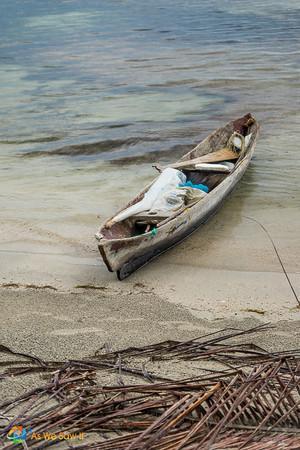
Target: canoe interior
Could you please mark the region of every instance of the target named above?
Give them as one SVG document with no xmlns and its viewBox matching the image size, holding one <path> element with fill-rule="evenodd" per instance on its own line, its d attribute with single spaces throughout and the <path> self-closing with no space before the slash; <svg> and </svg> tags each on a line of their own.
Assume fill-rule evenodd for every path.
<svg viewBox="0 0 300 450">
<path fill-rule="evenodd" d="M 231 122 L 223 128 L 219 129 L 210 135 L 193 149 L 182 157 L 178 162 L 190 160 L 216 151 L 225 147 L 233 132 L 237 132 L 245 137 L 251 133 L 251 139 L 245 152 L 240 155 L 236 160 L 230 161 L 237 165 L 247 154 L 254 142 L 258 131 L 258 126 L 256 121 L 251 114 L 248 114 L 236 120 Z M 134 218 L 130 217 L 123 221 L 109 225 L 110 219 L 101 227 L 100 232 L 105 240 L 119 239 L 124 239 L 143 234 L 147 231 L 150 231 L 157 226 L 157 221 L 159 224 L 159 218 L 153 223 L 149 223 L 147 229 L 147 223 L 137 222 Z M 204 184 L 208 186 L 210 192 L 231 174 L 229 173 L 220 173 L 197 170 L 183 170 L 182 171 L 186 176 L 188 181 L 192 181 L 193 184 Z M 122 209 L 122 211 L 141 200 L 151 185 L 151 183 Z M 165 219 L 161 217 L 161 222 Z M 172 220 L 171 216 L 168 220 Z"/>
</svg>

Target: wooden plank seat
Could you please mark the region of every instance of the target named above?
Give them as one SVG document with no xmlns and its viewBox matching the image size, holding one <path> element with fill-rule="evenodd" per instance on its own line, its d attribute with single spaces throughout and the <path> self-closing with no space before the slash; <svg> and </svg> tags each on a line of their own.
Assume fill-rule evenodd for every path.
<svg viewBox="0 0 300 450">
<path fill-rule="evenodd" d="M 132 218 L 137 225 L 156 225 L 167 218 L 169 216 L 165 215 L 165 216 L 141 214 L 136 215 L 132 216 Z"/>
</svg>

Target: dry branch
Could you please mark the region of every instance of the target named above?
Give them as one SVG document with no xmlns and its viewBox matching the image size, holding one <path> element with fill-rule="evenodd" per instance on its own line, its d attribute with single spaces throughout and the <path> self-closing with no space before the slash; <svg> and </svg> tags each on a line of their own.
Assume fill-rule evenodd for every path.
<svg viewBox="0 0 300 450">
<path fill-rule="evenodd" d="M 91 432 L 99 435 L 98 442 L 73 445 L 73 449 L 102 450 L 154 450 L 239 449 L 243 447 L 248 450 L 300 449 L 300 350 L 272 354 L 252 344 L 232 343 L 232 339 L 243 338 L 251 333 L 264 331 L 266 327 L 257 327 L 250 330 L 226 330 L 184 342 L 169 341 L 149 346 L 102 354 L 83 360 L 55 361 L 49 362 L 29 357 L 26 367 L 27 371 L 49 372 L 52 378 L 46 383 L 12 400 L 3 402 L 0 406 L 0 437 L 3 449 L 12 449 L 14 445 L 6 440 L 8 429 L 14 424 L 30 427 L 32 433 L 84 432 L 88 436 Z M 200 372 L 199 376 L 182 380 L 167 380 L 162 376 L 128 366 L 125 358 L 145 358 L 168 359 L 169 363 L 181 359 L 197 362 L 205 360 L 222 362 L 223 369 L 212 371 L 208 374 Z M 122 384 L 104 387 L 96 378 L 96 372 L 114 370 L 120 375 L 126 373 L 143 378 L 143 384 Z M 26 442 L 29 448 L 43 449 L 58 444 L 49 440 L 35 440 L 29 437 Z M 11 375 L 24 374 L 24 367 L 17 365 L 1 374 L 3 379 Z"/>
</svg>

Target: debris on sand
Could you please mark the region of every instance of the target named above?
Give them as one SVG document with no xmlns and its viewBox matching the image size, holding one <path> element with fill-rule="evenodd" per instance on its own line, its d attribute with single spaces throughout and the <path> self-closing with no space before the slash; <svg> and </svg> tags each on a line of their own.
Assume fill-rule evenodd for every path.
<svg viewBox="0 0 300 450">
<path fill-rule="evenodd" d="M 26 358 L 27 363 L 9 360 L 5 369 L 0 375 L 0 380 L 35 372 L 49 374 L 47 382 L 13 399 L 0 403 L 0 438 L 3 450 L 16 447 L 5 438 L 13 425 L 20 425 L 31 429 L 26 441 L 26 448 L 44 449 L 59 443 L 49 439 L 32 439 L 33 433 L 38 434 L 50 433 L 54 436 L 60 433 L 83 433 L 87 438 L 86 443 L 72 444 L 72 449 L 101 450 L 195 450 L 240 449 L 253 450 L 300 449 L 300 350 L 271 353 L 251 343 L 232 343 L 233 340 L 266 330 L 267 326 L 263 325 L 246 331 L 229 329 L 184 342 L 168 341 L 143 347 L 132 347 L 118 352 L 98 353 L 90 359 L 47 362 L 23 353 L 16 353 L 4 346 L 0 347 L 0 352 L 10 353 L 10 357 Z M 213 368 L 203 370 L 199 368 L 199 375 L 179 380 L 167 379 L 161 374 L 146 371 L 144 363 L 140 369 L 127 364 L 135 358 L 167 361 L 168 365 L 177 360 L 200 362 L 213 362 Z M 117 372 L 119 381 L 114 385 L 104 385 L 98 377 L 106 370 Z M 125 374 L 144 379 L 140 384 L 123 382 Z M 92 434 L 93 440 L 87 439 Z"/>
</svg>

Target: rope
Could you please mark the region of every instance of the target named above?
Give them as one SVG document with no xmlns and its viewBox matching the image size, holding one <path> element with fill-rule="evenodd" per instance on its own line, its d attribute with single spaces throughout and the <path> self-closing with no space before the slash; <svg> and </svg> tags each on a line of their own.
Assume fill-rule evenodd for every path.
<svg viewBox="0 0 300 450">
<path fill-rule="evenodd" d="M 256 223 L 261 227 L 268 237 L 273 247 L 281 266 L 283 271 L 285 275 L 289 285 L 295 298 L 298 303 L 299 307 L 300 305 L 300 301 L 293 286 L 282 261 L 274 242 L 267 229 L 257 220 L 253 218 L 246 216 L 242 216 Z"/>
</svg>

